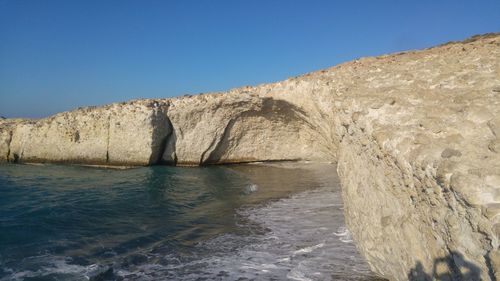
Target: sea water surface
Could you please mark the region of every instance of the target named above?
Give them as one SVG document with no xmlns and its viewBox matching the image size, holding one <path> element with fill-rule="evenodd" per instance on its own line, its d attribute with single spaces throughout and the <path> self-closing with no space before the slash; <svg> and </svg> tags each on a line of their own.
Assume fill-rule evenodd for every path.
<svg viewBox="0 0 500 281">
<path fill-rule="evenodd" d="M 333 165 L 291 164 L 257 165 L 222 166 L 187 168 L 159 166 L 122 170 L 72 166 L 46 165 L 0 165 L 0 280 L 375 280 L 364 261 L 357 252 L 349 233 L 345 227 L 339 185 Z"/>
</svg>

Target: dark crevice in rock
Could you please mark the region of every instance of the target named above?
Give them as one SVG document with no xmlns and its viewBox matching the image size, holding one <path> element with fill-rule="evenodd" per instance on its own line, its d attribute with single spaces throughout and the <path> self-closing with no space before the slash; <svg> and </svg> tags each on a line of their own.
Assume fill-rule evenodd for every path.
<svg viewBox="0 0 500 281">
<path fill-rule="evenodd" d="M 9 138 L 7 142 L 7 148 L 6 161 L 8 162 L 10 161 L 11 145 L 12 140 L 13 136 L 13 132 L 11 129 L 9 132 Z"/>
<path fill-rule="evenodd" d="M 463 279 L 458 279 L 460 275 L 460 264 L 457 264 L 456 258 L 453 256 L 457 256 L 457 254 L 453 254 L 455 253 L 446 245 L 447 250 L 450 254 L 446 257 L 439 260 L 438 261 L 447 265 L 450 272 L 449 271 L 450 276 L 451 274 L 452 280 L 461 280 Z M 434 268 L 433 271 L 433 277 L 436 277 L 436 269 Z M 438 267 L 437 266 L 438 262 L 435 261 L 434 267 Z"/>
<path fill-rule="evenodd" d="M 225 127 L 223 133 L 221 137 L 215 146 L 215 147 L 210 153 L 205 162 L 207 162 L 205 164 L 215 163 L 219 162 L 222 155 L 225 150 L 227 149 L 228 145 L 229 138 L 229 134 L 235 123 L 240 116 L 237 117 L 233 119 L 231 119 Z"/>
<path fill-rule="evenodd" d="M 496 280 L 495 275 L 495 270 L 490 257 L 491 251 L 492 250 L 488 250 L 486 254 L 484 256 L 485 262 L 488 269 L 488 274 L 491 280 Z"/>
<path fill-rule="evenodd" d="M 20 163 L 20 158 L 18 154 L 14 153 L 13 156 L 12 161 L 11 159 L 12 163 Z"/>
<path fill-rule="evenodd" d="M 152 121 L 153 132 L 152 137 L 152 150 L 151 155 L 149 161 L 150 164 L 173 164 L 163 160 L 163 156 L 168 149 L 169 143 L 172 137 L 174 137 L 174 132 L 172 124 L 165 111 L 161 109 L 159 112 L 155 112 L 155 115 Z M 158 142 L 158 138 L 160 141 Z"/>
<path fill-rule="evenodd" d="M 167 137 L 166 136 L 166 141 L 164 145 L 164 148 L 160 157 L 159 164 L 176 166 L 178 161 L 176 153 L 176 148 L 177 134 L 175 129 L 173 125 L 170 120 L 170 119 L 167 118 L 168 124 L 170 127 L 170 131 Z"/>
<path fill-rule="evenodd" d="M 73 141 L 77 143 L 80 141 L 80 135 L 79 130 L 76 130 L 73 136 Z"/>
<path fill-rule="evenodd" d="M 108 121 L 107 132 L 107 136 L 106 153 L 106 158 L 105 163 L 108 164 L 109 162 L 109 151 L 110 135 L 111 119 L 111 115 L 108 115 Z"/>
<path fill-rule="evenodd" d="M 216 137 L 214 137 L 212 141 L 208 147 L 201 153 L 200 159 L 198 164 L 201 165 L 205 164 L 204 158 L 206 153 L 211 150 L 211 148 L 215 146 L 218 141 L 217 135 Z M 227 128 L 227 124 L 226 127 L 224 128 Z"/>
<path fill-rule="evenodd" d="M 162 156 L 164 153 L 165 152 L 168 140 L 171 133 L 170 133 L 160 141 L 160 145 L 157 151 L 159 153 L 156 153 L 153 151 L 150 158 L 149 164 L 152 165 L 164 164 L 163 159 L 162 161 Z M 158 154 L 157 155 L 157 156 L 154 155 Z"/>
</svg>

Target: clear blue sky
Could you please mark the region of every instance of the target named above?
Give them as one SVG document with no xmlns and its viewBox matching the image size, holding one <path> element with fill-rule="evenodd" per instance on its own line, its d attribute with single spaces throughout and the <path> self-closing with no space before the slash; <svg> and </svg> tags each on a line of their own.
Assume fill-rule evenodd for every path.
<svg viewBox="0 0 500 281">
<path fill-rule="evenodd" d="M 500 32 L 500 0 L 412 0 L 323 1 L 307 0 L 300 1 L 286 0 L 166 1 L 82 0 L 0 0 L 0 115 L 8 117 L 41 117 L 80 106 L 95 105 L 138 98 L 168 97 L 203 92 L 225 90 L 238 86 L 277 81 L 360 57 L 431 46 L 453 40 L 460 40 L 477 33 Z"/>
</svg>

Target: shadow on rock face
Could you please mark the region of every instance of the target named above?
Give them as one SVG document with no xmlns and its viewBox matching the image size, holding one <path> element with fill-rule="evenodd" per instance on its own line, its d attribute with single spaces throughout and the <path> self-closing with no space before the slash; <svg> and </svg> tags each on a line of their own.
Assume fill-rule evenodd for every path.
<svg viewBox="0 0 500 281">
<path fill-rule="evenodd" d="M 435 259 L 434 262 L 431 274 L 426 273 L 421 262 L 417 262 L 415 266 L 410 271 L 408 274 L 408 280 L 421 281 L 439 280 L 442 281 L 454 280 L 467 281 L 477 281 L 481 280 L 481 269 L 470 261 L 465 260 L 462 254 L 458 252 L 452 251 L 448 256 L 441 258 Z"/>
</svg>

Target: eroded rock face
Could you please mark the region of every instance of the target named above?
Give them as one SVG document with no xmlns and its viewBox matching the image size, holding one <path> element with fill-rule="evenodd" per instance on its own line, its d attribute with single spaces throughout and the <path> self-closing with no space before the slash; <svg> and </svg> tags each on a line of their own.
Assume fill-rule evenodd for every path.
<svg viewBox="0 0 500 281">
<path fill-rule="evenodd" d="M 495 130 L 496 119 L 500 116 L 500 97 L 495 89 L 500 83 L 500 41 L 498 36 L 465 44 L 454 44 L 399 56 L 361 60 L 336 73 L 358 69 L 359 83 L 346 86 L 363 95 L 346 102 L 339 115 L 343 129 L 338 154 L 338 172 L 342 180 L 347 220 L 361 250 L 375 271 L 397 280 L 451 277 L 455 280 L 494 280 L 499 278 L 500 192 L 500 158 L 493 146 L 498 140 Z"/>
<path fill-rule="evenodd" d="M 500 35 L 493 34 L 424 50 L 356 60 L 328 69 L 276 83 L 236 89 L 226 92 L 171 99 L 138 101 L 63 113 L 42 120 L 1 120 L 0 125 L 0 158 L 14 162 L 61 162 L 122 165 L 145 165 L 159 163 L 193 165 L 282 160 L 338 161 L 338 174 L 342 182 L 347 222 L 360 250 L 374 271 L 392 280 L 419 280 L 444 279 L 467 280 L 500 280 L 499 236 L 500 232 Z"/>
<path fill-rule="evenodd" d="M 118 104 L 97 108 L 84 108 L 69 112 L 64 112 L 45 119 L 20 121 L 14 123 L 1 125 L 1 138 L 6 144 L 9 134 L 10 138 L 8 152 L 3 154 L 8 161 L 15 162 L 47 162 L 110 165 L 146 165 L 157 162 L 161 156 L 166 138 L 170 132 L 168 127 L 156 125 L 165 123 L 166 117 L 164 111 L 167 105 L 158 101 L 145 100 Z"/>
<path fill-rule="evenodd" d="M 255 161 L 301 160 L 324 160 L 329 158 L 318 151 L 315 146 L 316 141 L 315 132 L 307 122 L 307 114 L 301 109 L 286 101 L 250 94 L 237 93 L 202 95 L 189 98 L 172 100 L 167 114 L 174 132 L 162 158 L 166 162 L 175 162 L 179 165 L 191 165 L 250 162 Z"/>
</svg>

